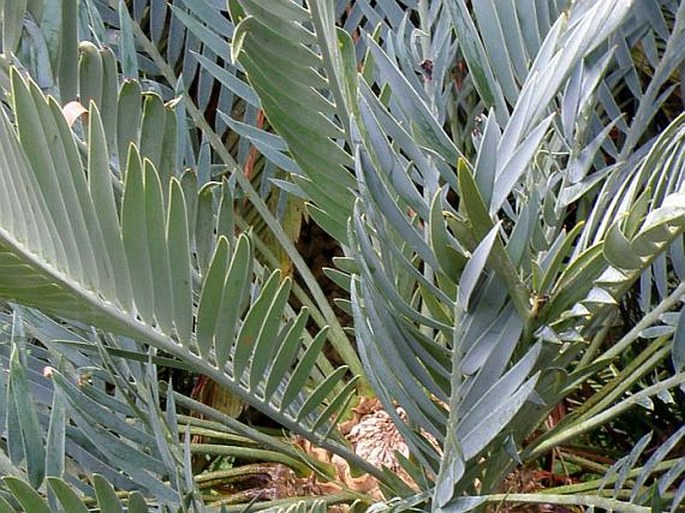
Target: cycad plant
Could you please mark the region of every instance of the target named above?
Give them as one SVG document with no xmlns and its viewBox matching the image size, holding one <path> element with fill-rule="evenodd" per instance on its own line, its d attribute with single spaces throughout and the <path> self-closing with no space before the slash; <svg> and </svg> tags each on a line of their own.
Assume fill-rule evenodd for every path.
<svg viewBox="0 0 685 513">
<path fill-rule="evenodd" d="M 26 0 L 0 2 L 2 41 L 0 148 L 0 343 L 1 511 L 241 511 L 246 508 L 322 511 L 343 503 L 357 510 L 465 511 L 527 502 L 630 512 L 677 511 L 685 499 L 682 408 L 685 377 L 685 145 L 681 76 L 685 58 L 685 5 L 678 1 L 310 0 Z M 340 251 L 324 274 L 345 293 L 333 302 L 295 243 L 306 222 L 318 224 Z M 584 480 L 540 489 L 515 484 L 545 459 L 578 469 Z M 623 456 L 601 443 L 627 417 L 661 422 L 655 435 L 635 435 Z M 203 404 L 182 381 L 200 374 L 219 387 L 232 408 Z M 202 474 L 193 461 L 206 454 L 219 458 Z"/>
</svg>

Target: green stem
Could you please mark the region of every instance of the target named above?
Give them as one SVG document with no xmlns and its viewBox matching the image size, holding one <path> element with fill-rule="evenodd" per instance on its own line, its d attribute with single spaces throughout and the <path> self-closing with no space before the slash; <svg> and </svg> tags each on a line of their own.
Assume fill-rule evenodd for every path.
<svg viewBox="0 0 685 513">
<path fill-rule="evenodd" d="M 583 457 L 573 453 L 565 451 L 559 451 L 559 455 L 565 460 L 582 468 L 587 471 L 601 475 L 605 474 L 608 468 L 608 465 L 602 464 L 592 460 Z M 564 447 L 568 450 L 573 450 L 573 447 Z M 552 490 L 557 490 L 557 488 L 553 488 Z M 591 449 L 595 451 L 595 448 Z"/>
<path fill-rule="evenodd" d="M 668 390 L 685 382 L 685 372 L 680 372 L 667 379 L 649 387 L 627 398 L 610 408 L 600 413 L 581 422 L 577 423 L 558 433 L 542 441 L 538 444 L 532 445 L 526 448 L 521 455 L 521 459 L 525 461 L 538 457 L 557 446 L 562 444 L 568 440 L 578 436 L 606 423 L 610 420 L 620 415 L 639 403 L 640 399 L 648 399 L 653 396 L 664 390 Z"/>
<path fill-rule="evenodd" d="M 657 341 L 647 348 L 624 369 L 600 390 L 593 395 L 571 414 L 567 416 L 551 430 L 537 440 L 541 442 L 557 433 L 565 430 L 567 426 L 575 424 L 598 413 L 622 394 L 626 392 L 643 376 L 653 368 L 670 353 L 670 348 Z"/>
<path fill-rule="evenodd" d="M 607 479 L 604 478 L 586 482 L 552 488 L 541 491 L 542 494 L 574 494 L 596 490 L 601 486 L 607 488 L 614 484 L 620 478 L 619 474 L 615 474 Z M 653 468 L 652 473 L 661 473 L 668 470 L 681 461 L 679 459 L 665 460 Z M 642 466 L 629 471 L 625 478 L 628 479 L 633 479 L 639 476 L 643 469 Z M 570 455 L 566 454 L 563 456 L 567 457 Z"/>
<path fill-rule="evenodd" d="M 274 438 L 242 423 L 233 418 L 195 400 L 174 392 L 174 398 L 178 405 L 191 409 L 204 416 L 215 420 L 225 425 L 237 433 L 252 439 L 264 446 L 283 453 L 291 457 L 302 460 L 322 474 L 332 478 L 330 468 L 322 463 L 297 450 L 291 445 Z M 271 416 L 285 428 L 306 438 L 323 448 L 340 456 L 351 464 L 373 476 L 381 482 L 385 482 L 386 478 L 383 472 L 378 468 L 364 460 L 346 448 L 326 440 L 318 438 L 314 433 L 305 431 L 295 422 L 290 420 L 284 415 Z M 219 371 L 207 375 L 219 383 L 225 382 L 226 377 Z M 240 399 L 246 400 L 247 396 Z M 263 413 L 269 414 L 268 410 Z"/>
<path fill-rule="evenodd" d="M 425 64 L 432 59 L 431 52 L 431 37 L 432 33 L 429 14 L 430 11 L 429 0 L 419 0 L 419 15 L 420 29 L 422 33 L 421 42 L 422 58 Z M 429 100 L 429 106 L 430 110 L 433 115 L 437 115 L 437 110 L 435 90 L 435 85 L 432 76 L 424 78 L 424 89 Z"/>
<path fill-rule="evenodd" d="M 247 438 L 211 429 L 203 428 L 204 427 L 190 426 L 189 431 L 191 436 L 199 436 L 205 439 L 210 439 L 216 442 L 221 442 L 221 443 L 237 445 L 244 447 L 254 446 L 255 444 L 253 441 Z M 182 429 L 182 426 L 178 426 Z"/>
<path fill-rule="evenodd" d="M 197 443 L 190 443 L 191 454 L 206 454 L 216 456 L 229 456 L 244 459 L 258 461 L 269 461 L 281 463 L 295 470 L 298 475 L 303 476 L 310 475 L 311 469 L 299 459 L 295 459 L 278 452 L 264 450 L 251 448 L 225 445 Z"/>
<path fill-rule="evenodd" d="M 272 476 L 274 473 L 274 466 L 271 464 L 249 464 L 223 470 L 209 472 L 205 472 L 195 477 L 195 482 L 199 489 L 205 489 L 257 476 L 266 475 Z"/>
<path fill-rule="evenodd" d="M 304 508 L 295 511 L 307 511 L 315 504 L 322 502 L 329 506 L 342 503 L 351 503 L 362 498 L 366 502 L 370 501 L 368 497 L 357 494 L 346 492 L 342 493 L 312 497 L 310 496 L 294 497 L 264 502 L 256 502 L 249 507 L 249 511 L 255 511 L 269 509 L 284 511 L 291 506 L 303 504 Z M 224 504 L 220 499 L 217 503 L 207 507 L 207 511 L 213 513 L 242 513 L 248 510 L 245 504 Z"/>
<path fill-rule="evenodd" d="M 278 439 L 265 434 L 256 429 L 246 425 L 240 422 L 234 418 L 222 413 L 217 410 L 177 392 L 173 392 L 175 401 L 178 405 L 189 409 L 201 414 L 206 418 L 212 418 L 218 423 L 236 433 L 257 443 L 261 446 L 281 453 L 293 459 L 302 461 L 304 455 L 290 444 Z M 164 383 L 160 383 L 161 393 L 166 394 Z M 313 465 L 315 461 L 309 462 Z"/>
<path fill-rule="evenodd" d="M 613 510 L 625 513 L 649 513 L 652 508 L 631 504 L 626 502 L 594 495 L 566 495 L 537 493 L 535 494 L 496 494 L 483 497 L 483 502 L 496 503 L 521 503 L 544 504 L 591 506 L 600 508 L 611 511 Z"/>
<path fill-rule="evenodd" d="M 669 340 L 668 337 L 661 337 L 647 348 L 627 367 L 599 392 L 593 397 L 591 403 L 587 408 L 583 404 L 583 410 L 579 412 L 578 420 L 584 420 L 600 412 L 615 400 L 630 389 L 634 384 L 656 366 L 669 355 L 671 351 L 670 347 L 664 345 Z"/>
<path fill-rule="evenodd" d="M 685 282 L 679 285 L 672 293 L 663 300 L 650 312 L 645 315 L 621 340 L 599 357 L 599 359 L 611 359 L 620 354 L 639 337 L 640 332 L 649 327 L 658 321 L 662 314 L 666 313 L 680 303 L 685 293 Z"/>
</svg>

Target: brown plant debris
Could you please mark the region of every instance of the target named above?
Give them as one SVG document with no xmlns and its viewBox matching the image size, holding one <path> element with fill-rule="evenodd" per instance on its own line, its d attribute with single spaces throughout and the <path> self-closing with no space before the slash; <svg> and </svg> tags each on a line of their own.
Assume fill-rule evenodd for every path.
<svg viewBox="0 0 685 513">
<path fill-rule="evenodd" d="M 340 425 L 341 432 L 350 443 L 355 454 L 379 468 L 384 467 L 395 473 L 410 486 L 415 487 L 416 485 L 397 460 L 396 453 L 409 457 L 409 449 L 393 422 L 390 416 L 382 407 L 378 400 L 365 398 L 353 409 L 354 417 Z M 297 439 L 296 443 L 306 452 L 317 459 L 335 468 L 336 478 L 332 481 L 322 482 L 317 475 L 309 479 L 307 485 L 311 493 L 318 494 L 336 493 L 346 489 L 365 494 L 377 500 L 384 500 L 377 480 L 366 473 L 355 477 L 349 464 L 342 458 L 318 447 L 303 439 Z M 406 413 L 399 407 L 397 411 L 402 418 L 406 418 Z"/>
</svg>

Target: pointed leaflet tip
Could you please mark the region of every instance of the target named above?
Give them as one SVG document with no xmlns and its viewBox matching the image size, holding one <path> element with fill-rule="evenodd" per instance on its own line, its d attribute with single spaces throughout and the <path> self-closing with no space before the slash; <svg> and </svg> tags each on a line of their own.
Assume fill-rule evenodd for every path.
<svg viewBox="0 0 685 513">
<path fill-rule="evenodd" d="M 254 19 L 251 15 L 246 17 L 242 18 L 236 27 L 233 35 L 231 47 L 231 64 L 234 65 L 238 62 L 238 58 L 240 54 L 251 23 L 252 23 Z"/>
<path fill-rule="evenodd" d="M 480 243 L 467 263 L 463 271 L 459 286 L 457 301 L 457 305 L 464 311 L 468 311 L 468 303 L 493 247 L 499 228 L 499 223 L 494 226 Z"/>
</svg>

